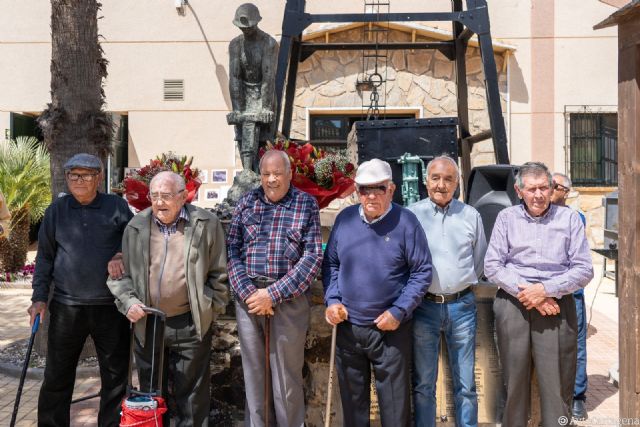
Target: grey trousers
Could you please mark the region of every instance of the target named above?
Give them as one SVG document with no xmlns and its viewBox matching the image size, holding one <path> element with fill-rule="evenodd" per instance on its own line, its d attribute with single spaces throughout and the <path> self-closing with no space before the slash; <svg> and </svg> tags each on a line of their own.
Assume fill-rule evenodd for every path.
<svg viewBox="0 0 640 427">
<path fill-rule="evenodd" d="M 560 416 L 571 420 L 571 405 L 575 380 L 577 339 L 577 320 L 573 295 L 566 295 L 557 301 L 560 308 L 560 314 L 553 316 L 541 316 L 536 309 L 528 310 L 514 297 L 500 289 L 493 304 L 498 348 L 507 393 L 502 422 L 502 426 L 515 427 L 526 427 L 529 416 L 531 371 L 532 361 L 535 366 L 540 393 L 542 426 L 547 427 L 566 425 L 558 422 Z"/>
<path fill-rule="evenodd" d="M 274 315 L 270 319 L 270 362 L 271 382 L 269 426 L 299 427 L 304 425 L 305 410 L 302 370 L 304 361 L 304 347 L 309 324 L 310 306 L 307 296 L 302 296 L 274 307 Z M 246 393 L 245 416 L 245 427 L 261 427 L 265 425 L 264 394 L 265 345 L 264 326 L 265 316 L 249 315 L 247 305 L 236 300 L 236 315 Z"/>
</svg>

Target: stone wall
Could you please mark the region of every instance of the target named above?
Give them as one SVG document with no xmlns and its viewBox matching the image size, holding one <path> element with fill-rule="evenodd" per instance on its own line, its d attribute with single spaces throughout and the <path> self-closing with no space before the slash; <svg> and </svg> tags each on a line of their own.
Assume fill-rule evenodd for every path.
<svg viewBox="0 0 640 427">
<path fill-rule="evenodd" d="M 423 107 L 423 118 L 457 116 L 456 86 L 454 80 L 454 64 L 438 51 L 428 50 L 399 50 L 389 52 L 386 74 L 387 81 L 385 90 L 387 107 Z M 356 90 L 357 75 L 362 72 L 362 51 L 321 51 L 315 53 L 299 65 L 291 137 L 306 139 L 306 108 L 332 107 L 347 108 L 358 111 L 363 107 L 362 93 Z M 467 52 L 467 73 L 470 128 L 472 134 L 489 128 L 489 122 L 481 60 L 478 49 L 470 47 Z M 472 166 L 495 164 L 492 141 L 488 140 L 475 144 L 472 154 Z M 362 29 L 357 28 L 330 35 L 330 42 L 362 42 Z M 505 110 L 506 74 L 502 72 L 504 57 L 495 54 L 503 110 Z M 411 42 L 411 34 L 391 29 L 389 36 L 389 42 Z M 417 36 L 415 41 L 434 41 L 425 37 Z M 363 105 L 368 105 L 368 92 L 364 92 L 366 98 Z M 315 40 L 325 42 L 324 37 Z"/>
</svg>

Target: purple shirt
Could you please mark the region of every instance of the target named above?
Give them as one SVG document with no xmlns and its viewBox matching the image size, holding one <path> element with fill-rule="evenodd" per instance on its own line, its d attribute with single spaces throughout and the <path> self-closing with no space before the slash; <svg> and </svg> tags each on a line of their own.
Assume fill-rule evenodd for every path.
<svg viewBox="0 0 640 427">
<path fill-rule="evenodd" d="M 488 279 L 513 296 L 520 292 L 519 284 L 543 283 L 548 296 L 558 298 L 571 293 L 586 286 L 593 277 L 592 262 L 583 224 L 578 214 L 573 210 L 552 205 L 543 216 L 535 218 L 530 216 L 522 204 L 504 209 L 498 214 L 485 258 L 485 273 Z"/>
</svg>

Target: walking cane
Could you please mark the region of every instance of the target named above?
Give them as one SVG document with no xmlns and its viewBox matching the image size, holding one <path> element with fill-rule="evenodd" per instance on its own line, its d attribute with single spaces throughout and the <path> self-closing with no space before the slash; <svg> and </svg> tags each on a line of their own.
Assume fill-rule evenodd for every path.
<svg viewBox="0 0 640 427">
<path fill-rule="evenodd" d="M 337 325 L 333 325 L 332 331 L 331 344 L 330 360 L 329 373 L 328 386 L 326 407 L 325 412 L 325 427 L 330 427 L 331 412 L 332 394 L 334 374 L 334 368 L 336 345 Z"/>
<path fill-rule="evenodd" d="M 265 427 L 269 427 L 269 423 L 270 413 L 269 409 L 270 407 L 270 400 L 269 396 L 271 387 L 270 382 L 270 322 L 271 316 L 267 314 L 265 317 L 265 366 L 264 375 L 265 379 L 264 402 Z"/>
<path fill-rule="evenodd" d="M 40 314 L 37 314 L 34 320 L 28 344 L 28 346 L 24 364 L 23 367 L 20 378 L 13 411 L 12 416 L 10 423 L 10 427 L 14 427 L 16 420 L 20 402 L 21 395 L 30 359 L 35 336 L 38 330 L 40 321 Z"/>
</svg>

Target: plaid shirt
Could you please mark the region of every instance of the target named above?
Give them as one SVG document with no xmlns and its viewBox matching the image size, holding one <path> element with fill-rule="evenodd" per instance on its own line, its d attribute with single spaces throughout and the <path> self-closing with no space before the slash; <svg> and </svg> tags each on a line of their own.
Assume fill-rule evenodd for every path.
<svg viewBox="0 0 640 427">
<path fill-rule="evenodd" d="M 261 276 L 276 279 L 267 289 L 274 304 L 293 299 L 305 293 L 309 288 L 322 262 L 322 251 L 319 214 L 318 206 L 314 198 L 306 193 L 291 187 L 285 197 L 276 203 L 271 203 L 266 200 L 263 189 L 259 188 L 249 192 L 240 199 L 236 207 L 227 237 L 229 281 L 234 292 L 239 299 L 244 301 L 257 290 L 251 279 Z"/>
<path fill-rule="evenodd" d="M 190 218 L 187 209 L 183 206 L 181 209 L 178 217 L 172 224 L 166 225 L 159 221 L 156 217 L 152 215 L 153 220 L 163 234 L 165 239 L 167 239 L 173 234 L 177 232 L 177 226 L 179 221 L 182 220 L 188 222 Z"/>
</svg>

